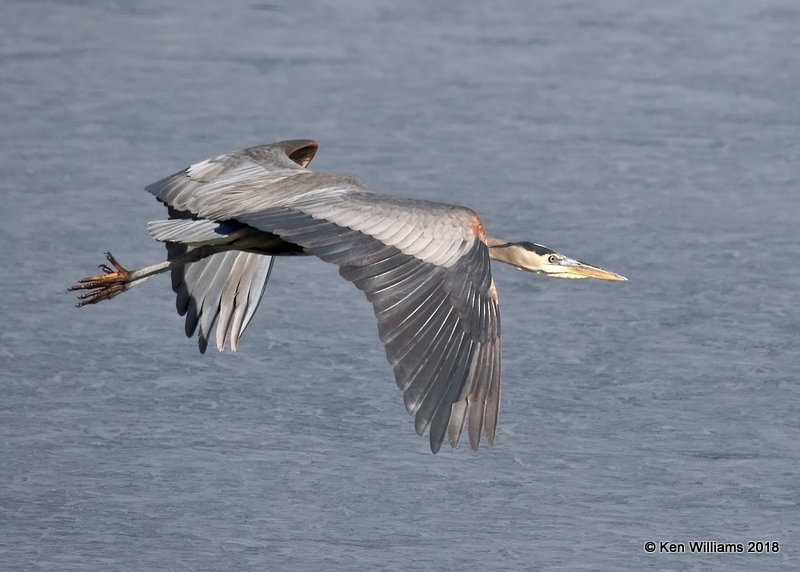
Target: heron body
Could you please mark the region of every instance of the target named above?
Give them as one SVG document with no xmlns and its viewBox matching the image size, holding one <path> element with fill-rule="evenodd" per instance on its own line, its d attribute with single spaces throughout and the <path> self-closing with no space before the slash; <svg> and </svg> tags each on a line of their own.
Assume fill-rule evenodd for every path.
<svg viewBox="0 0 800 572">
<path fill-rule="evenodd" d="M 501 377 L 500 326 L 497 291 L 491 276 L 490 260 L 505 262 L 526 270 L 561 277 L 625 280 L 622 276 L 579 262 L 535 243 L 512 243 L 487 237 L 477 213 L 465 207 L 377 194 L 356 178 L 314 172 L 307 169 L 319 146 L 312 140 L 292 140 L 244 149 L 202 161 L 148 186 L 147 190 L 168 207 L 169 219 L 148 224 L 152 237 L 167 244 L 167 261 L 129 272 L 108 254 L 112 267 L 101 265 L 106 274 L 87 277 L 71 288 L 89 290 L 80 297 L 79 306 L 108 299 L 157 274 L 170 270 L 179 313 L 185 316 L 186 335 L 192 336 L 197 330 L 201 352 L 212 338 L 218 349 L 237 349 L 242 335 L 259 304 L 277 256 L 314 255 L 339 267 L 339 274 L 365 293 L 374 308 L 379 334 L 408 412 L 414 416 L 417 434 L 429 433 L 431 450 L 436 453 L 446 437 L 455 448 L 465 425 L 471 448 L 478 449 L 482 433 L 494 444 L 500 398 Z"/>
</svg>

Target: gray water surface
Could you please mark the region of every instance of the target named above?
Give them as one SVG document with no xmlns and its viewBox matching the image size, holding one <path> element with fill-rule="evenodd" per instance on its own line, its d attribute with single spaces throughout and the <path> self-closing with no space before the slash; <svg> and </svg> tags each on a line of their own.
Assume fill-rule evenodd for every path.
<svg viewBox="0 0 800 572">
<path fill-rule="evenodd" d="M 800 569 L 798 322 L 800 178 L 800 5 L 796 2 L 460 2 L 54 1 L 4 0 L 0 6 L 0 183 L 3 216 L 0 285 L 0 570 L 614 570 Z M 191 163 L 230 149 L 287 138 L 314 138 L 321 142 L 315 169 L 356 175 L 383 192 L 468 205 L 478 211 L 490 236 L 536 241 L 629 276 L 628 284 L 556 280 L 495 267 L 503 315 L 504 393 L 496 448 L 429 453 L 427 440 L 417 438 L 384 358 L 369 303 L 331 267 L 315 259 L 281 260 L 238 353 L 198 355 L 196 341 L 185 339 L 166 276 L 108 303 L 76 311 L 65 287 L 100 264 L 107 249 L 130 267 L 158 261 L 164 253 L 146 234 L 145 223 L 164 214 L 143 186 Z M 648 554 L 643 543 L 650 541 L 780 541 L 779 554 Z"/>
</svg>

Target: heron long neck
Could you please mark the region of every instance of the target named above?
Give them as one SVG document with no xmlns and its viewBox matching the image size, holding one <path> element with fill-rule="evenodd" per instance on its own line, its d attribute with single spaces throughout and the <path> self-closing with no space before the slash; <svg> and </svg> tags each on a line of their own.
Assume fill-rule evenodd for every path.
<svg viewBox="0 0 800 572">
<path fill-rule="evenodd" d="M 530 253 L 525 249 L 516 244 L 508 242 L 504 240 L 487 237 L 485 242 L 489 248 L 489 256 L 491 260 L 495 260 L 526 270 L 534 271 L 538 270 L 538 261 L 532 257 Z"/>
<path fill-rule="evenodd" d="M 486 237 L 485 242 L 489 248 L 489 256 L 491 260 L 496 260 L 517 266 L 513 260 L 515 259 L 514 253 L 515 249 L 509 245 L 507 241 L 490 237 Z"/>
</svg>

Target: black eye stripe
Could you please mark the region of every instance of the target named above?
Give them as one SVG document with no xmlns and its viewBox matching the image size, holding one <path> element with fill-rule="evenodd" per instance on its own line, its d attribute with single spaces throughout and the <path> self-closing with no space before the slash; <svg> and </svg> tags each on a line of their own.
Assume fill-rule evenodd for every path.
<svg viewBox="0 0 800 572">
<path fill-rule="evenodd" d="M 519 246 L 520 246 L 541 256 L 544 256 L 550 254 L 555 254 L 555 251 L 547 247 L 541 245 L 526 241 L 522 242 L 512 243 Z"/>
</svg>

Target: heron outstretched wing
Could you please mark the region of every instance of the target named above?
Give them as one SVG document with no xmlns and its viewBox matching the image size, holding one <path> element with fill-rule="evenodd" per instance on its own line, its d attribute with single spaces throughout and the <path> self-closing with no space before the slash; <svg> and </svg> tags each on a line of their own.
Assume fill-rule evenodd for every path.
<svg viewBox="0 0 800 572">
<path fill-rule="evenodd" d="M 403 391 L 406 410 L 415 416 L 415 428 L 420 435 L 429 429 L 432 451 L 437 451 L 447 433 L 452 445 L 456 445 L 466 419 L 471 446 L 477 449 L 482 428 L 486 431 L 490 444 L 494 440 L 500 385 L 499 313 L 489 265 L 488 248 L 476 237 L 467 242 L 460 235 L 454 238 L 419 236 L 413 240 L 401 237 L 415 234 L 413 217 L 420 204 L 410 200 L 405 224 L 397 224 L 403 211 L 395 200 L 382 224 L 368 214 L 354 214 L 351 220 L 335 222 L 308 214 L 313 207 L 283 207 L 242 215 L 240 220 L 256 228 L 265 229 L 301 246 L 324 260 L 338 265 L 342 276 L 364 291 L 373 306 L 382 340 L 398 386 Z M 354 229 L 362 220 L 381 228 L 397 227 L 395 246 L 373 235 Z"/>
<path fill-rule="evenodd" d="M 261 176 L 280 178 L 303 172 L 314 156 L 318 147 L 316 142 L 309 140 L 295 140 L 234 151 L 197 163 L 152 184 L 145 188 L 169 207 L 170 221 L 157 221 L 149 229 L 154 238 L 166 242 L 168 259 L 174 259 L 195 248 L 192 244 L 207 243 L 215 239 L 221 242 L 237 233 L 242 225 L 231 223 L 218 224 L 205 220 L 196 220 L 195 214 L 185 208 L 183 197 L 192 197 L 200 191 L 210 192 L 217 186 L 231 185 Z M 214 255 L 171 271 L 172 286 L 176 296 L 176 307 L 179 314 L 185 317 L 185 333 L 191 338 L 197 330 L 199 350 L 204 353 L 216 324 L 215 344 L 221 352 L 228 343 L 234 352 L 263 295 L 274 263 L 274 257 L 249 252 L 231 251 Z"/>
<path fill-rule="evenodd" d="M 466 422 L 471 447 L 477 449 L 484 430 L 491 445 L 494 440 L 500 396 L 500 326 L 496 291 L 491 276 L 488 251 L 479 219 L 470 209 L 432 202 L 386 197 L 373 192 L 357 180 L 298 169 L 272 171 L 239 165 L 212 176 L 199 177 L 190 184 L 158 184 L 147 188 L 160 199 L 196 218 L 240 223 L 300 246 L 307 252 L 339 266 L 341 275 L 365 292 L 374 309 L 381 338 L 408 411 L 415 416 L 415 430 L 421 435 L 428 429 L 432 451 L 437 452 L 446 436 L 455 447 Z M 211 172 L 198 168 L 194 173 Z"/>
</svg>

